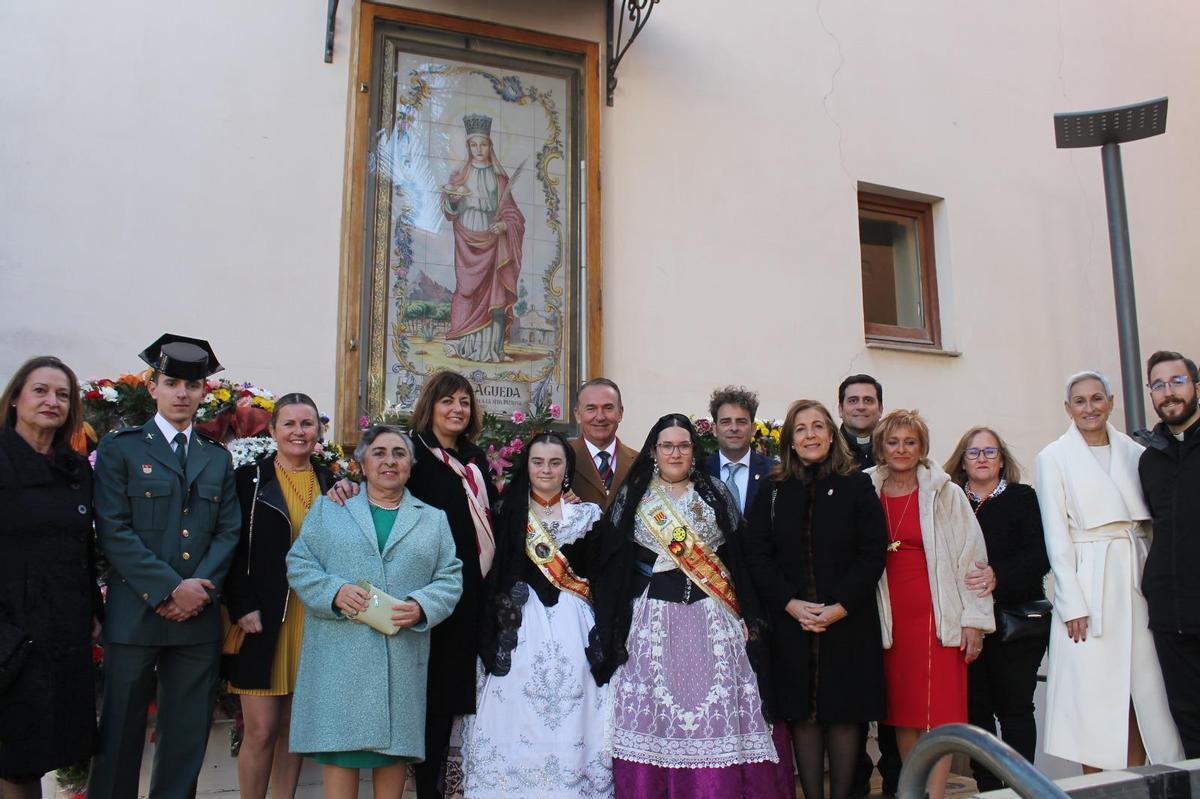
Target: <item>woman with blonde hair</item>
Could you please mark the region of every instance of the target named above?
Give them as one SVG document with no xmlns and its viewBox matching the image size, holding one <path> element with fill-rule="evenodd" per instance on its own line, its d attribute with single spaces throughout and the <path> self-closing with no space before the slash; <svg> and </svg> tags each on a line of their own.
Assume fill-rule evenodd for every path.
<svg viewBox="0 0 1200 799">
<path fill-rule="evenodd" d="M 889 541 L 885 572 L 879 583 L 878 602 L 883 625 L 884 667 L 887 689 L 887 723 L 895 728 L 901 757 L 905 759 L 921 735 L 937 725 L 967 721 L 967 666 L 980 656 L 984 633 L 995 630 L 991 597 L 979 595 L 967 586 L 967 574 L 988 561 L 983 536 L 965 494 L 936 463 L 929 459 L 929 430 L 925 421 L 916 410 L 895 410 L 881 420 L 872 438 L 877 465 L 868 471 L 883 506 Z M 928 789 L 931 799 L 943 798 L 951 760 L 946 756 L 931 773 Z"/>
</svg>

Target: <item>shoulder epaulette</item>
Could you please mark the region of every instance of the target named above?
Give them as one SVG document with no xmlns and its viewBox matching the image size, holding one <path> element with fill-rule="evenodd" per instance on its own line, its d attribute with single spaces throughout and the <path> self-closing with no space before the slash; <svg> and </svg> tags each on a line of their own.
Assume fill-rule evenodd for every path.
<svg viewBox="0 0 1200 799">
<path fill-rule="evenodd" d="M 197 429 L 193 428 L 194 435 L 205 440 L 205 442 L 213 444 L 223 449 L 227 449 L 223 442 L 205 433 L 201 432 Z"/>
</svg>

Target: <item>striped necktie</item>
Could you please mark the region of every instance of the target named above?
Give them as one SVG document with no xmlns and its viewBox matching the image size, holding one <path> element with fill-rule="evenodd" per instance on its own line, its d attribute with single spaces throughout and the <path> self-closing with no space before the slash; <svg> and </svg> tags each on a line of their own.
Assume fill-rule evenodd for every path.
<svg viewBox="0 0 1200 799">
<path fill-rule="evenodd" d="M 613 479 L 613 471 L 610 464 L 611 456 L 609 452 L 605 451 L 601 451 L 597 455 L 600 461 L 598 468 L 598 472 L 603 482 L 606 491 L 610 489 Z"/>
</svg>

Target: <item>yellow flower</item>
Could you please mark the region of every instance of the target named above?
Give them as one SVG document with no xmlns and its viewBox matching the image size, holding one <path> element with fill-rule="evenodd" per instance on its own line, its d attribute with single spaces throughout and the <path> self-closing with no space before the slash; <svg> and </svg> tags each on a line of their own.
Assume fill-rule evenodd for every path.
<svg viewBox="0 0 1200 799">
<path fill-rule="evenodd" d="M 224 388 L 218 388 L 212 392 L 215 399 L 221 402 L 228 402 L 231 398 L 231 394 L 229 390 Z"/>
<path fill-rule="evenodd" d="M 273 411 L 275 403 L 271 400 L 262 396 L 255 396 L 252 402 L 252 406 L 261 408 L 269 412 Z"/>
</svg>

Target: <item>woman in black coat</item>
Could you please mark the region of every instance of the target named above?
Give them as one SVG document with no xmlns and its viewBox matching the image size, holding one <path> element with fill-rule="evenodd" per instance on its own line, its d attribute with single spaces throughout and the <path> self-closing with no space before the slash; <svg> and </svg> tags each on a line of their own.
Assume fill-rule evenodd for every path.
<svg viewBox="0 0 1200 799">
<path fill-rule="evenodd" d="M 862 725 L 885 716 L 882 644 L 875 592 L 885 564 L 887 540 L 885 516 L 869 478 L 859 472 L 827 409 L 817 401 L 799 400 L 789 407 L 781 434 L 781 462 L 773 471 L 769 490 L 761 490 L 749 514 L 744 543 L 748 568 L 769 622 L 775 714 L 790 724 L 801 784 L 808 799 L 822 798 L 825 755 L 829 757 L 831 799 L 845 799 L 851 789 L 862 744 Z"/>
<path fill-rule="evenodd" d="M 1050 568 L 1037 496 L 1032 486 L 1019 483 L 1020 469 L 997 432 L 987 427 L 974 427 L 961 438 L 944 468 L 956 484 L 963 486 L 984 535 L 989 563 L 967 575 L 968 585 L 982 595 L 993 594 L 998 632 L 987 635 L 980 657 L 968 666 L 968 714 L 970 723 L 995 734 L 998 720 L 1003 739 L 1031 763 L 1036 755 L 1036 726 L 1033 700 L 1038 671 L 1049 642 L 1048 614 L 1045 631 L 1003 642 L 1002 608 L 1019 606 L 1045 599 L 1043 580 Z M 1003 783 L 978 763 L 972 765 L 980 792 L 1003 788 Z"/>
<path fill-rule="evenodd" d="M 291 700 L 296 682 L 304 620 L 303 608 L 289 587 L 285 559 L 315 498 L 323 494 L 333 482 L 331 471 L 310 461 L 323 431 L 316 403 L 307 395 L 292 392 L 277 399 L 268 428 L 276 443 L 276 452 L 257 462 L 236 469 L 235 480 L 242 517 L 241 537 L 225 585 L 223 599 L 241 640 L 236 652 L 223 657 L 222 670 L 232 692 L 241 695 L 245 733 L 238 759 L 239 791 L 244 798 L 262 799 L 270 784 L 272 797 L 294 797 L 303 759 L 289 751 L 288 740 Z"/>
<path fill-rule="evenodd" d="M 426 760 L 413 768 L 418 796 L 425 799 L 441 796 L 436 785 L 444 767 L 454 717 L 475 713 L 476 663 L 478 657 L 484 581 L 495 557 L 496 544 L 490 513 L 497 497 L 485 453 L 472 442 L 482 429 L 482 415 L 470 381 L 457 373 L 442 370 L 428 379 L 414 408 L 412 421 L 415 461 L 407 487 L 416 498 L 445 512 L 456 544 L 456 555 L 462 562 L 462 595 L 452 615 L 434 628 L 431 634 L 426 719 Z"/>
<path fill-rule="evenodd" d="M 39 797 L 42 774 L 83 761 L 92 755 L 96 732 L 93 642 L 98 637 L 102 603 L 97 584 L 92 516 L 92 475 L 87 461 L 70 449 L 71 438 L 83 421 L 76 376 L 59 359 L 47 356 L 31 359 L 18 370 L 2 395 L 4 414 L 0 418 L 0 796 Z"/>
</svg>

